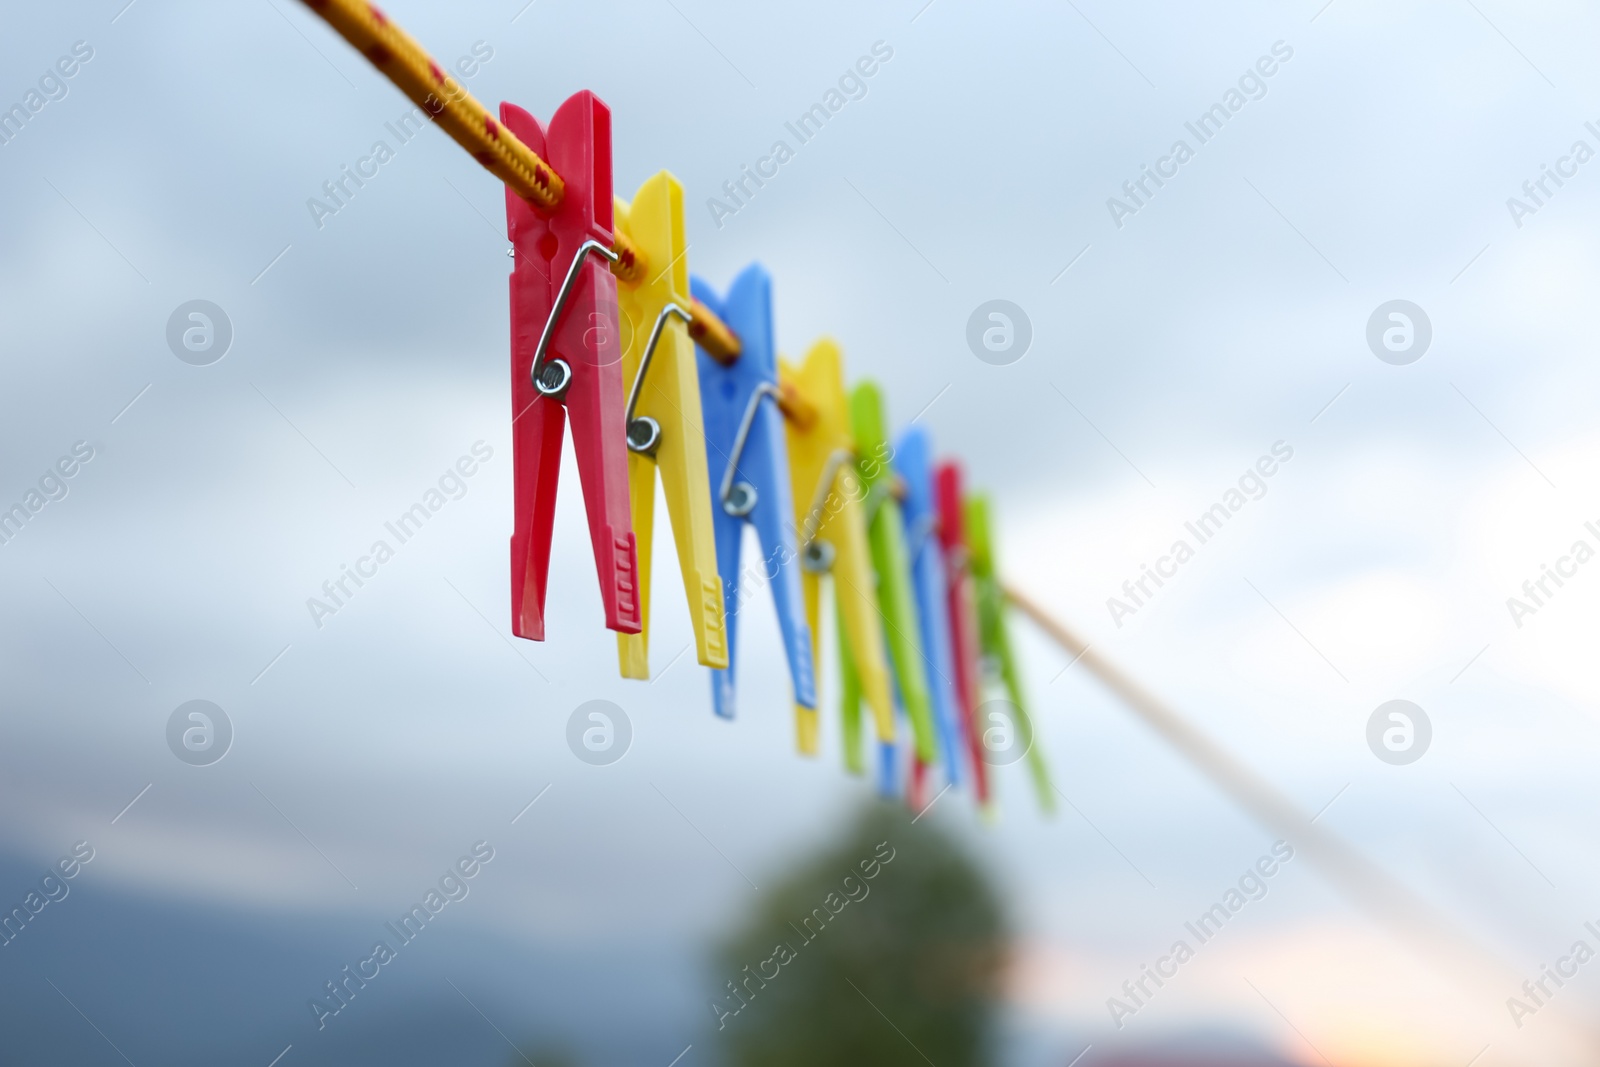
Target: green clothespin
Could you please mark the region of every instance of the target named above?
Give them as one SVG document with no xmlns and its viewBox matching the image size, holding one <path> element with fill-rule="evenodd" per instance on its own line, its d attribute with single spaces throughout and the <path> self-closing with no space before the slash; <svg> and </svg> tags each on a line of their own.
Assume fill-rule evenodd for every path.
<svg viewBox="0 0 1600 1067">
<path fill-rule="evenodd" d="M 966 534 L 970 553 L 970 568 L 976 590 L 980 638 L 987 673 L 996 666 L 1010 703 L 1015 709 L 1017 720 L 1014 727 L 1030 743 L 1025 756 L 1041 809 L 1049 813 L 1055 810 L 1054 792 L 1047 766 L 1027 708 L 1007 625 L 1007 604 L 999 581 L 989 518 L 989 501 L 985 495 L 973 495 L 967 499 L 965 507 Z M 988 724 L 977 724 L 982 729 Z"/>
<path fill-rule="evenodd" d="M 839 654 L 840 692 L 842 712 L 843 749 L 846 768 L 852 774 L 861 775 L 866 773 L 863 743 L 861 706 L 864 694 L 861 680 L 858 673 L 850 643 L 846 635 L 846 624 L 842 610 L 837 614 L 837 625 Z"/>
<path fill-rule="evenodd" d="M 882 397 L 876 384 L 866 380 L 853 389 L 850 400 L 852 430 L 856 445 L 858 472 L 867 492 L 866 503 L 869 541 L 877 580 L 877 597 L 900 699 L 910 718 L 918 757 L 924 764 L 935 765 L 938 752 L 919 621 L 916 610 L 902 518 L 893 490 L 895 480 L 891 464 L 893 452 L 886 431 Z"/>
</svg>

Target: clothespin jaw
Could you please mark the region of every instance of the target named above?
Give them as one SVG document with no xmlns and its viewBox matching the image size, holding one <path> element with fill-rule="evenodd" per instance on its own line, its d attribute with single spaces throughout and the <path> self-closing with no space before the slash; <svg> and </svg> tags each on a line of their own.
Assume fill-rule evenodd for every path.
<svg viewBox="0 0 1600 1067">
<path fill-rule="evenodd" d="M 711 477 L 711 519 L 716 541 L 716 556 L 728 608 L 727 629 L 729 649 L 727 669 L 712 674 L 714 710 L 729 719 L 735 712 L 734 654 L 739 610 L 749 594 L 742 591 L 741 550 L 746 522 L 755 529 L 762 553 L 761 576 L 771 589 L 790 672 L 800 751 L 816 752 L 813 632 L 804 615 L 795 520 L 789 484 L 789 456 L 780 406 L 771 280 L 764 267 L 752 263 L 735 278 L 724 299 L 700 278 L 690 279 L 692 296 L 712 311 L 739 337 L 740 356 L 730 361 L 701 348 L 698 355 L 707 462 Z"/>
<path fill-rule="evenodd" d="M 718 572 L 695 346 L 687 331 L 691 305 L 687 264 L 682 187 L 674 176 L 664 170 L 644 182 L 630 203 L 616 200 L 616 226 L 650 268 L 636 281 L 618 284 L 619 313 L 632 330 L 625 330 L 620 374 L 628 389 L 626 411 L 617 431 L 625 433 L 633 531 L 638 547 L 641 632 L 617 635 L 622 676 L 647 680 L 652 551 L 657 474 L 661 481 L 686 594 L 699 662 L 714 669 L 728 666 L 722 585 Z"/>
<path fill-rule="evenodd" d="M 948 592 L 945 555 L 939 533 L 940 520 L 932 470 L 932 443 L 928 432 L 915 424 L 900 435 L 894 453 L 894 466 L 906 489 L 901 508 L 914 597 L 926 657 L 924 676 L 929 691 L 949 783 L 960 784 L 964 745 L 965 723 L 958 695 L 948 611 Z"/>
<path fill-rule="evenodd" d="M 810 417 L 785 421 L 794 511 L 797 516 L 802 567 L 801 585 L 812 644 L 812 662 L 821 668 L 817 651 L 822 577 L 831 575 L 840 622 L 840 641 L 847 642 L 862 695 L 871 709 L 879 742 L 893 744 L 895 729 L 881 618 L 878 611 L 863 505 L 865 491 L 854 462 L 856 453 L 843 381 L 842 354 L 836 342 L 826 338 L 813 345 L 800 365 L 779 359 L 779 387 L 805 398 Z"/>
<path fill-rule="evenodd" d="M 895 477 L 891 462 L 893 451 L 888 442 L 881 394 L 875 383 L 864 381 L 851 394 L 852 425 L 857 447 L 857 468 L 867 492 L 865 507 L 870 548 L 876 576 L 877 603 L 885 621 L 889 650 L 898 692 L 911 721 L 918 759 L 931 764 L 938 756 L 932 708 L 926 680 L 926 664 L 922 634 L 914 602 L 900 506 L 894 494 Z"/>
<path fill-rule="evenodd" d="M 564 425 L 570 420 L 607 627 L 626 634 L 641 631 L 636 548 L 629 507 L 625 442 L 621 432 L 623 405 L 615 279 L 606 266 L 613 239 L 610 114 L 605 104 L 586 90 L 564 101 L 545 130 L 528 112 L 512 104 L 501 104 L 501 123 L 565 178 L 565 193 L 553 211 L 543 212 L 508 188 L 506 195 L 508 230 L 516 255 L 510 281 L 515 526 L 511 541 L 513 632 L 522 637 L 542 641 L 549 561 Z"/>
<path fill-rule="evenodd" d="M 971 553 L 971 569 L 977 592 L 980 637 L 984 654 L 994 662 L 1010 702 L 1018 718 L 1017 729 L 1032 740 L 1025 757 L 1040 806 L 1046 813 L 1055 811 L 1055 798 L 1040 742 L 1027 709 L 1007 622 L 1008 606 L 999 581 L 989 518 L 989 501 L 984 495 L 968 498 L 965 507 L 966 530 Z"/>
<path fill-rule="evenodd" d="M 970 570 L 970 553 L 963 510 L 963 477 L 960 465 L 953 460 L 940 463 L 934 472 L 939 516 L 938 536 L 942 545 L 946 568 L 947 614 L 956 695 L 977 800 L 981 807 L 989 802 L 988 775 L 977 718 L 981 687 L 980 644 L 974 583 Z"/>
</svg>

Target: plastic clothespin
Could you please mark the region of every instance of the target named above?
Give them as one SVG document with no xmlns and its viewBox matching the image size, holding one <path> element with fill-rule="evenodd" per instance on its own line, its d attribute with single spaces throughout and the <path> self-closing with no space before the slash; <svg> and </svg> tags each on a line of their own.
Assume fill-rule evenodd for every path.
<svg viewBox="0 0 1600 1067">
<path fill-rule="evenodd" d="M 929 690 L 949 783 L 960 784 L 965 734 L 951 640 L 945 555 L 939 532 L 940 521 L 932 470 L 932 443 L 926 430 L 914 425 L 903 432 L 897 442 L 893 463 L 905 486 L 905 498 L 901 503 L 907 553 L 926 662 L 925 680 Z"/>
<path fill-rule="evenodd" d="M 624 419 L 633 530 L 638 545 L 641 633 L 617 635 L 621 673 L 626 678 L 647 679 L 652 552 L 657 472 L 662 483 L 689 608 L 699 663 L 716 669 L 729 665 L 722 584 L 719 580 L 695 347 L 686 328 L 691 316 L 682 189 L 675 177 L 664 170 L 644 182 L 630 204 L 616 200 L 616 228 L 630 240 L 640 260 L 651 265 L 636 282 L 618 284 L 619 311 L 626 325 L 620 373 L 629 390 Z"/>
<path fill-rule="evenodd" d="M 974 784 L 974 793 L 980 806 L 989 803 L 988 768 L 976 717 L 981 691 L 980 643 L 975 590 L 971 572 L 963 504 L 963 478 L 960 466 L 954 461 L 944 461 L 936 467 L 935 478 L 939 517 L 938 535 L 942 545 L 946 570 L 947 616 L 956 696 Z"/>
<path fill-rule="evenodd" d="M 879 616 L 863 506 L 865 493 L 855 465 L 856 454 L 843 382 L 842 355 L 836 342 L 825 338 L 814 344 L 799 367 L 779 359 L 779 387 L 802 395 L 814 413 L 808 425 L 786 420 L 792 496 L 799 525 L 799 546 L 806 617 L 811 634 L 813 664 L 821 667 L 817 649 L 822 576 L 831 575 L 840 624 L 839 640 L 849 655 L 853 679 L 871 710 L 880 744 L 892 747 L 896 735 L 882 622 Z M 849 769 L 860 773 L 859 751 L 847 735 L 845 750 Z M 845 704 L 845 725 L 850 724 L 852 705 Z M 803 721 L 809 709 L 797 708 L 797 714 Z"/>
<path fill-rule="evenodd" d="M 894 490 L 895 480 L 881 394 L 876 384 L 865 380 L 854 388 L 850 401 L 853 431 L 857 447 L 857 468 L 868 493 L 864 505 L 876 581 L 877 602 L 883 617 L 897 692 L 911 720 L 917 760 L 931 764 L 937 757 L 937 743 L 926 679 L 927 665 L 911 585 L 902 518 Z"/>
<path fill-rule="evenodd" d="M 835 600 L 840 673 L 841 720 L 844 734 L 844 750 L 846 767 L 852 774 L 865 774 L 865 763 L 861 733 L 862 684 L 854 662 L 854 657 L 843 614 L 843 604 L 836 594 Z M 886 799 L 896 796 L 902 775 L 899 769 L 900 755 L 893 737 L 885 741 L 880 735 L 877 747 L 878 786 L 880 795 Z M 887 669 L 887 654 L 885 650 L 881 655 L 890 691 L 891 704 L 897 720 L 904 708 L 893 690 L 893 680 Z M 908 782 L 907 796 L 909 801 L 915 790 L 915 783 Z"/>
<path fill-rule="evenodd" d="M 704 411 L 705 459 L 713 476 L 711 517 L 727 615 L 727 668 L 712 674 L 714 710 L 729 719 L 735 714 L 734 652 L 741 599 L 741 548 L 746 521 L 755 528 L 762 551 L 762 573 L 771 588 L 791 676 L 799 750 L 810 755 L 818 749 L 812 625 L 808 625 L 802 598 L 795 523 L 775 348 L 770 275 L 759 264 L 751 264 L 735 278 L 724 299 L 698 277 L 690 281 L 693 296 L 715 312 L 741 339 L 741 355 L 731 362 L 721 362 L 702 348 L 698 353 L 700 384 L 699 407 Z"/>
<path fill-rule="evenodd" d="M 508 232 L 515 249 L 510 282 L 515 526 L 511 540 L 513 632 L 532 640 L 544 640 L 544 611 L 564 425 L 570 420 L 607 627 L 626 634 L 641 631 L 636 549 L 629 508 L 616 283 L 605 261 L 613 259 L 610 111 L 592 92 L 582 91 L 565 100 L 545 130 L 525 109 L 502 103 L 500 121 L 565 179 L 565 193 L 552 213 L 542 212 L 508 188 L 506 195 Z"/>
<path fill-rule="evenodd" d="M 1028 740 L 1026 759 L 1040 807 L 1047 812 L 1055 811 L 1054 793 L 1040 743 L 1027 708 L 1009 634 L 1006 602 L 998 579 L 989 516 L 988 498 L 978 495 L 968 499 L 965 505 L 966 531 L 971 552 L 970 564 L 977 595 L 980 638 L 984 654 L 995 664 L 1017 719 L 1015 727 Z M 979 705 L 980 716 L 984 705 Z"/>
<path fill-rule="evenodd" d="M 862 684 L 856 668 L 847 635 L 842 602 L 836 596 L 836 632 L 838 639 L 841 715 L 843 750 L 846 768 L 853 774 L 863 775 L 866 769 L 862 742 L 861 721 Z"/>
</svg>

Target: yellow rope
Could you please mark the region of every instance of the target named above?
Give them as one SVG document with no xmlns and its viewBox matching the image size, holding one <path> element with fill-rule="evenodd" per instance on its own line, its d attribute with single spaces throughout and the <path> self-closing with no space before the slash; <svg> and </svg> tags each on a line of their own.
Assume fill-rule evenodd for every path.
<svg viewBox="0 0 1600 1067">
<path fill-rule="evenodd" d="M 506 129 L 465 88 L 436 63 L 416 41 L 375 6 L 363 0 L 303 0 L 309 7 L 326 21 L 395 84 L 409 98 L 423 108 L 460 146 L 520 195 L 546 212 L 555 209 L 564 194 L 564 183 L 542 159 Z"/>
<path fill-rule="evenodd" d="M 563 180 L 533 151 L 499 123 L 495 117 L 429 56 L 422 46 L 373 4 L 360 0 L 302 0 L 314 12 L 324 19 L 470 154 L 520 196 L 547 213 L 560 204 L 565 190 Z M 693 302 L 690 335 L 715 357 L 730 363 L 742 350 L 738 337 L 713 313 L 697 301 Z M 610 269 L 623 282 L 637 282 L 645 276 L 649 265 L 620 231 L 614 231 L 613 248 L 618 257 Z"/>
</svg>

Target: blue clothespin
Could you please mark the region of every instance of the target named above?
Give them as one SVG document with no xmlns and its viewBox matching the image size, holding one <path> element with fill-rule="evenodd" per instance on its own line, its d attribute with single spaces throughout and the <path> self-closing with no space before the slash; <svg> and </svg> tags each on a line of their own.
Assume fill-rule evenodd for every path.
<svg viewBox="0 0 1600 1067">
<path fill-rule="evenodd" d="M 949 783 L 959 784 L 962 746 L 952 643 L 949 625 L 945 564 L 942 544 L 938 535 L 938 508 L 932 476 L 932 442 L 923 428 L 914 425 L 901 433 L 892 462 L 905 487 L 905 497 L 900 506 L 906 532 L 906 544 L 923 644 L 927 687 L 931 695 Z"/>
<path fill-rule="evenodd" d="M 746 520 L 756 528 L 762 556 L 759 566 L 771 586 L 790 669 L 795 703 L 803 710 L 816 708 L 812 640 L 801 596 L 797 542 L 783 413 L 780 409 L 770 276 L 759 264 L 752 264 L 737 276 L 723 300 L 700 278 L 691 278 L 691 295 L 716 313 L 741 340 L 741 355 L 725 365 L 697 346 L 699 376 L 712 499 L 718 569 L 723 582 L 729 662 L 728 669 L 712 671 L 714 709 L 720 717 L 734 717 L 734 678 L 737 625 L 745 600 L 740 595 L 741 541 Z"/>
</svg>

